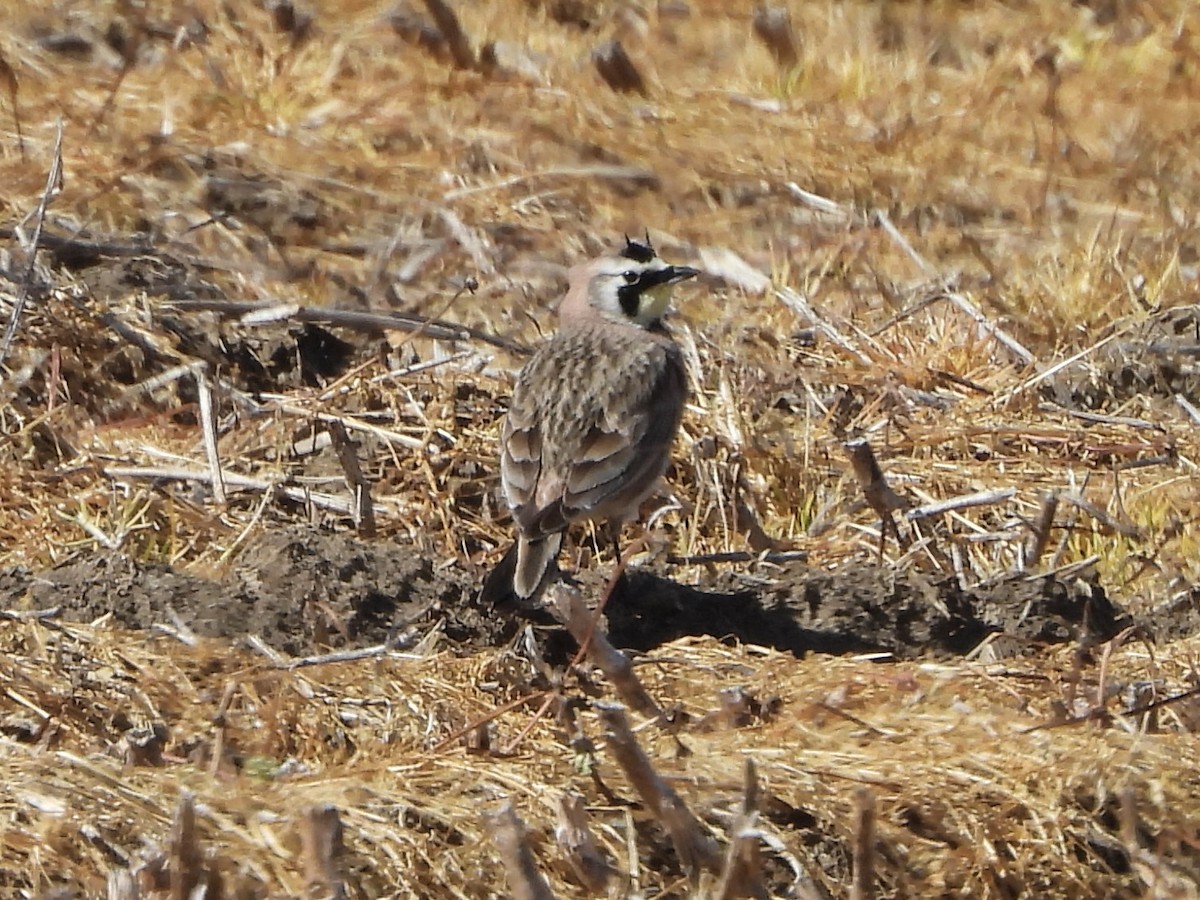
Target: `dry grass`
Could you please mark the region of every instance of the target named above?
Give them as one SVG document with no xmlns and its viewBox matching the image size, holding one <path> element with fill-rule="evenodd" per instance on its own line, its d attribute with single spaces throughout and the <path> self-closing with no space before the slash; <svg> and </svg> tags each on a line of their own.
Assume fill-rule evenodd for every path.
<svg viewBox="0 0 1200 900">
<path fill-rule="evenodd" d="M 167 856 L 171 821 L 182 792 L 194 792 L 202 847 L 230 884 L 289 897 L 303 894 L 304 867 L 297 834 L 305 809 L 330 803 L 341 811 L 348 851 L 339 864 L 352 896 L 483 896 L 500 889 L 502 876 L 480 815 L 510 797 L 537 836 L 533 845 L 542 870 L 565 896 L 582 896 L 551 837 L 556 806 L 565 791 L 587 796 L 592 829 L 611 861 L 650 893 L 685 891 L 686 883 L 644 813 L 604 799 L 607 789 L 628 798 L 631 790 L 605 751 L 571 750 L 549 719 L 534 729 L 512 756 L 467 751 L 462 743 L 430 754 L 434 741 L 511 699 L 503 658 L 435 656 L 280 671 L 218 646 L 186 647 L 87 627 L 23 624 L 5 629 L 6 732 L 47 730 L 31 744 L 9 743 L 4 762 L 7 890 L 66 882 L 97 894 L 109 868 Z M 1191 852 L 1197 754 L 1194 701 L 1140 721 L 1093 721 L 1035 731 L 1073 691 L 1070 660 L 1061 656 L 1001 665 L 898 664 L 882 668 L 848 658 L 796 660 L 785 655 L 705 641 L 665 647 L 641 673 L 652 694 L 683 699 L 680 712 L 691 720 L 678 739 L 644 730 L 640 738 L 664 775 L 723 840 L 740 799 L 742 759 L 756 759 L 769 800 L 759 824 L 776 888 L 799 875 L 838 895 L 848 883 L 855 789 L 866 785 L 878 799 L 881 888 L 894 895 L 1119 895 L 1166 896 L 1198 875 Z M 1165 693 L 1192 684 L 1192 672 L 1133 647 L 1118 654 L 1111 676 L 1124 685 L 1152 675 Z M 736 686 L 762 701 L 777 698 L 780 714 L 739 727 L 720 721 L 718 691 Z M 128 737 L 156 722 L 170 722 L 170 751 L 159 766 L 137 764 Z M 1137 842 L 1152 844 L 1153 853 L 1124 846 L 1115 835 L 1124 793 L 1136 799 Z M 501 714 L 492 725 L 492 747 L 500 747 L 526 726 L 534 703 Z M 1154 872 L 1121 873 L 1129 850 Z M 240 763 L 211 761 L 218 740 Z M 599 734 L 591 711 L 581 714 L 584 733 Z M 1195 640 L 1172 648 L 1181 657 L 1195 651 Z"/>
<path fill-rule="evenodd" d="M 934 517 L 913 549 L 886 548 L 893 563 L 979 581 L 1018 566 L 1045 491 L 1069 491 L 1091 505 L 1063 505 L 1044 566 L 1092 558 L 1106 588 L 1142 614 L 1189 598 L 1197 581 L 1196 424 L 1170 396 L 1105 387 L 1101 422 L 1049 403 L 1047 369 L 1079 354 L 1066 375 L 1110 386 L 1124 370 L 1109 350 L 1157 360 L 1134 340 L 1162 311 L 1192 301 L 1200 251 L 1194 97 L 1200 88 L 1200 22 L 1188 3 L 799 3 L 790 9 L 800 60 L 786 70 L 753 34 L 753 13 L 716 0 L 654 6 L 580 2 L 458 4 L 466 38 L 524 49 L 526 72 L 483 74 L 408 42 L 389 25 L 390 3 L 313 3 L 308 31 L 288 31 L 268 9 L 200 0 L 190 5 L 32 2 L 2 14 L 0 52 L 20 86 L 2 105 L 0 221 L 30 235 L 62 117 L 64 183 L 49 205 L 46 233 L 116 241 L 147 234 L 159 259 L 122 283 L 119 265 L 40 267 L 0 383 L 0 565 L 40 568 L 104 547 L 206 573 L 227 569 L 262 531 L 306 514 L 325 527 L 350 528 L 350 503 L 336 455 L 296 450 L 323 415 L 346 424 L 372 485 L 377 539 L 479 574 L 508 534 L 493 501 L 495 428 L 516 356 L 484 343 L 338 331 L 358 352 L 348 375 L 307 379 L 280 363 L 263 375 L 217 340 L 268 361 L 284 331 L 174 308 L 142 284 L 164 255 L 219 297 L 434 315 L 530 344 L 549 327 L 564 265 L 647 226 L 664 257 L 711 262 L 728 249 L 772 281 L 761 295 L 716 278 L 683 298 L 679 329 L 697 384 L 653 550 L 684 554 L 797 547 L 831 570 L 875 553 L 877 524 L 843 458 L 843 439 L 868 437 L 894 488 L 918 504 L 988 490 L 1016 492 L 997 504 Z M 507 656 L 392 658 L 281 672 L 240 651 L 96 628 L 6 620 L 1 866 L 13 895 L 36 895 L 62 883 L 95 896 L 111 870 L 166 846 L 182 791 L 195 791 L 200 843 L 234 886 L 284 897 L 306 891 L 295 823 L 315 803 L 340 809 L 347 848 L 341 867 L 351 896 L 485 896 L 505 890 L 478 813 L 511 796 L 556 894 L 582 896 L 549 837 L 558 796 L 572 787 L 585 795 L 600 840 L 645 896 L 688 891 L 660 833 L 606 800 L 549 723 L 538 724 L 510 758 L 431 746 L 521 692 L 497 675 Z M 885 667 L 700 644 L 662 647 L 643 671 L 656 697 L 703 717 L 728 685 L 782 698 L 780 714 L 745 728 L 683 729 L 684 758 L 666 736 L 644 738 L 720 839 L 735 813 L 747 754 L 777 805 L 761 822 L 780 886 L 791 860 L 834 896 L 848 892 L 856 787 L 866 783 L 878 799 L 879 884 L 894 896 L 1175 896 L 1196 878 L 1194 720 L 1177 704 L 1154 724 L 1119 717 L 1031 732 L 1028 728 L 1097 706 L 1098 668 L 1052 652 L 996 668 L 966 663 Z M 1148 651 L 1129 643 L 1113 652 L 1109 684 L 1150 684 L 1157 698 L 1192 686 L 1192 638 Z M 208 472 L 194 372 L 215 376 L 219 457 L 230 498 L 128 475 L 130 468 Z M 645 82 L 645 94 L 611 91 L 593 68 L 592 50 L 618 37 Z M 164 766 L 121 765 L 119 745 L 133 725 L 170 725 Z M 232 693 L 222 739 L 233 755 L 271 761 L 260 778 L 185 752 L 211 743 L 226 684 Z M 3 249 L 4 301 L 18 297 L 29 258 L 16 238 Z M 1028 366 L 942 293 L 958 293 L 1036 359 Z M 496 725 L 512 738 L 534 713 L 522 704 Z M 1168 354 L 1187 395 L 1194 350 Z M 582 8 L 590 28 L 553 22 L 551 10 Z M 600 780 L 623 793 L 599 750 Z"/>
</svg>

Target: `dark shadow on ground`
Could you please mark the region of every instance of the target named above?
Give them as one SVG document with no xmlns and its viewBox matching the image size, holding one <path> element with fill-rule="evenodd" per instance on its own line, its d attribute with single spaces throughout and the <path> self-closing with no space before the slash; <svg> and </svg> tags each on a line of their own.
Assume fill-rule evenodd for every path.
<svg viewBox="0 0 1200 900">
<path fill-rule="evenodd" d="M 798 565 L 781 571 L 771 583 L 724 591 L 702 590 L 646 572 L 633 572 L 619 583 L 606 608 L 609 635 L 615 646 L 644 651 L 686 635 L 704 635 L 774 648 L 800 655 L 813 651 L 833 654 L 883 652 L 899 657 L 963 655 L 976 647 L 989 633 L 1003 632 L 1012 647 L 1045 645 L 1075 640 L 1090 643 L 1108 640 L 1132 620 L 1098 586 L 1080 581 L 1069 585 L 1051 578 L 1015 577 L 964 592 L 954 579 L 898 572 L 870 564 L 834 573 L 814 572 Z"/>
</svg>

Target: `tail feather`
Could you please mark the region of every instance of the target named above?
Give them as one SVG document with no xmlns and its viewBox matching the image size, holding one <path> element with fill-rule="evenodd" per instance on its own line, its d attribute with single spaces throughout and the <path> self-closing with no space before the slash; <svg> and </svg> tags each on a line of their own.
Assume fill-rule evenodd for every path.
<svg viewBox="0 0 1200 900">
<path fill-rule="evenodd" d="M 480 603 L 486 606 L 494 606 L 514 595 L 520 599 L 527 599 L 537 594 L 555 567 L 562 543 L 562 533 L 531 541 L 520 537 L 508 550 L 504 556 L 488 575 L 479 595 Z"/>
<path fill-rule="evenodd" d="M 519 537 L 516 546 L 516 563 L 513 578 L 513 591 L 523 599 L 531 597 L 540 591 L 549 573 L 555 567 L 562 543 L 562 533 L 556 533 L 546 537 L 531 541 Z"/>
</svg>

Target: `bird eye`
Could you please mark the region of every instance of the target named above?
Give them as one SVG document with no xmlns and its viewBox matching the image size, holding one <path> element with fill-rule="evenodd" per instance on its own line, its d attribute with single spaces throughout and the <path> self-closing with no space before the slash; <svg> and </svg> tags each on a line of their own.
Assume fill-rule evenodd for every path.
<svg viewBox="0 0 1200 900">
<path fill-rule="evenodd" d="M 622 276 L 626 283 L 631 284 L 636 283 L 639 279 L 638 273 L 632 270 L 628 270 L 623 273 Z"/>
</svg>

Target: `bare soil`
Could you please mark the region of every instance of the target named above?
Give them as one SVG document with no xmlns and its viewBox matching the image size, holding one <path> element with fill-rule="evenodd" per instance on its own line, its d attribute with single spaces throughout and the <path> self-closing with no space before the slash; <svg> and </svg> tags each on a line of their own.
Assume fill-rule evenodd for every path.
<svg viewBox="0 0 1200 900">
<path fill-rule="evenodd" d="M 200 637 L 239 638 L 253 634 L 283 653 L 301 657 L 329 649 L 393 643 L 406 628 L 423 633 L 438 624 L 457 652 L 470 653 L 508 643 L 526 623 L 553 625 L 546 613 L 514 606 L 483 610 L 477 603 L 478 584 L 456 567 L 437 566 L 404 546 L 387 547 L 346 534 L 291 527 L 264 535 L 241 555 L 231 576 L 213 581 L 157 563 L 139 563 L 120 553 L 94 555 L 37 574 L 11 569 L 0 573 L 0 604 L 9 608 L 59 609 L 68 620 L 88 622 L 108 617 L 123 628 L 180 627 Z M 794 653 L 887 653 L 899 658 L 948 657 L 969 653 L 991 634 L 1005 635 L 1009 652 L 1031 652 L 1068 641 L 1091 645 L 1107 641 L 1134 621 L 1099 585 L 1076 578 L 1014 575 L 965 591 L 950 577 L 929 577 L 870 564 L 835 573 L 816 572 L 792 562 L 767 577 L 724 576 L 712 587 L 686 585 L 650 571 L 630 570 L 618 583 L 605 607 L 608 635 L 619 648 L 648 652 L 685 636 L 707 636 Z M 1194 633 L 1198 619 L 1194 607 L 1188 605 L 1155 620 L 1154 627 L 1176 636 Z M 604 593 L 603 568 L 586 573 L 583 582 L 594 597 Z"/>
</svg>

